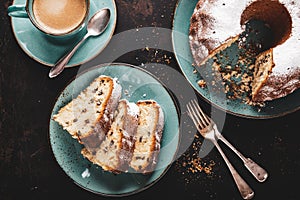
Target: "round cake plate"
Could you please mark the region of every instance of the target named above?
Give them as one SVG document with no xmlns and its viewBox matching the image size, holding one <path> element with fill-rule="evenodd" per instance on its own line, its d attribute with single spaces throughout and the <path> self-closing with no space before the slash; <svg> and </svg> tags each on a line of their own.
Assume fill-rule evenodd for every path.
<svg viewBox="0 0 300 200">
<path fill-rule="evenodd" d="M 208 102 L 219 109 L 223 110 L 228 113 L 238 116 L 247 118 L 264 119 L 277 117 L 285 115 L 296 111 L 300 109 L 300 103 L 299 99 L 300 93 L 300 89 L 287 96 L 279 99 L 267 102 L 264 107 L 258 107 L 247 105 L 239 100 L 232 100 L 224 98 L 226 94 L 218 96 L 213 95 L 209 92 L 207 88 L 202 88 L 198 85 L 198 81 L 202 78 L 199 73 L 195 73 L 193 65 L 193 58 L 190 50 L 189 41 L 189 37 L 190 17 L 192 16 L 193 12 L 198 0 L 179 0 L 176 7 L 174 16 L 172 32 L 172 40 L 174 53 L 181 70 L 186 78 L 192 86 L 204 100 Z"/>
<path fill-rule="evenodd" d="M 76 184 L 85 189 L 94 193 L 106 196 L 124 196 L 133 194 L 142 191 L 156 183 L 167 171 L 175 158 L 179 143 L 179 117 L 178 108 L 166 88 L 153 76 L 148 72 L 140 68 L 126 64 L 112 64 L 106 65 L 104 64 L 99 66 L 93 67 L 78 76 L 62 91 L 57 100 L 52 111 L 49 126 L 49 133 L 50 143 L 55 157 L 58 163 L 64 171 Z M 70 134 L 66 131 L 56 122 L 52 118 L 59 110 L 74 98 L 95 79 L 100 75 L 106 75 L 113 78 L 117 78 L 122 87 L 123 94 L 121 98 L 126 99 L 131 102 L 136 102 L 140 100 L 152 99 L 156 101 L 161 105 L 164 115 L 164 128 L 161 143 L 161 148 L 156 168 L 152 173 L 145 175 L 137 173 L 123 173 L 116 175 L 107 171 L 103 171 L 101 167 L 93 164 L 83 157 L 80 152 L 83 147 L 77 140 L 72 138 Z"/>
</svg>

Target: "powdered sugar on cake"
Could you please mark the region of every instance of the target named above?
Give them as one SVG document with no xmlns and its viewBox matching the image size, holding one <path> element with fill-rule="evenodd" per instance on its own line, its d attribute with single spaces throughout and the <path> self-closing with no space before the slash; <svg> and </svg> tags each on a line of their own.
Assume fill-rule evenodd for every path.
<svg viewBox="0 0 300 200">
<path fill-rule="evenodd" d="M 272 100 L 283 97 L 291 93 L 300 87 L 300 57 L 300 1 L 290 0 L 277 0 L 279 1 L 267 0 L 262 1 L 256 0 L 229 0 L 225 1 L 217 0 L 199 0 L 190 21 L 190 26 L 189 39 L 191 50 L 194 60 L 195 68 L 204 64 L 209 56 L 221 46 L 229 42 L 228 46 L 223 46 L 223 49 L 231 45 L 230 39 L 233 40 L 243 32 L 245 28 L 245 24 L 251 19 L 262 20 L 270 27 L 274 34 L 274 42 L 267 54 L 272 54 L 273 60 L 268 59 L 269 65 L 260 64 L 260 66 L 267 67 L 265 71 L 256 71 L 259 78 L 260 82 L 255 89 L 253 96 L 254 101 L 262 102 Z M 261 56 L 260 58 L 266 59 Z M 259 59 L 257 62 L 261 62 Z"/>
</svg>

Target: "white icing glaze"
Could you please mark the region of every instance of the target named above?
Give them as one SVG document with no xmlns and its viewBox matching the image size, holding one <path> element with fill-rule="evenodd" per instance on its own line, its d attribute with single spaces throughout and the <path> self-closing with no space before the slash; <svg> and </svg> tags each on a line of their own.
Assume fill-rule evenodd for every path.
<svg viewBox="0 0 300 200">
<path fill-rule="evenodd" d="M 238 0 L 228 0 L 223 2 L 219 1 L 214 2 L 212 1 L 207 1 L 203 4 L 202 9 L 195 12 L 200 12 L 208 15 L 213 17 L 213 21 L 210 25 L 206 26 L 201 24 L 199 24 L 198 38 L 202 38 L 206 39 L 208 35 L 210 39 L 220 42 L 213 48 L 219 47 L 218 46 L 227 40 L 228 38 L 236 36 L 242 32 L 242 28 L 240 24 L 240 20 L 242 11 L 246 8 L 245 2 Z M 224 14 L 223 10 L 231 14 Z"/>
<path fill-rule="evenodd" d="M 139 108 L 135 103 L 131 102 L 129 103 L 128 104 L 128 113 L 133 116 L 137 116 L 139 113 Z"/>
<path fill-rule="evenodd" d="M 300 62 L 299 58 L 300 54 L 300 1 L 298 0 L 280 0 L 280 2 L 284 4 L 288 11 L 290 12 L 292 20 L 292 32 L 291 37 L 282 44 L 277 46 L 273 49 L 273 58 L 275 65 L 275 66 L 272 71 L 272 72 L 275 76 L 278 75 L 282 75 L 290 73 L 294 70 L 300 70 Z"/>
<path fill-rule="evenodd" d="M 82 173 L 82 175 L 81 173 L 82 178 L 86 178 L 90 177 L 90 173 L 88 168 L 86 168 Z"/>
</svg>

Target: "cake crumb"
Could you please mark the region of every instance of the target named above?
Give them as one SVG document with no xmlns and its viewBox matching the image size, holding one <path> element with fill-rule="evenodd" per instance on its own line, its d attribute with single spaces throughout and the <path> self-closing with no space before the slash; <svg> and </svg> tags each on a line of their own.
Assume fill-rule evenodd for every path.
<svg viewBox="0 0 300 200">
<path fill-rule="evenodd" d="M 83 171 L 81 175 L 83 177 L 81 178 L 86 178 L 90 177 L 90 174 L 89 169 L 86 168 L 85 171 Z"/>
<path fill-rule="evenodd" d="M 194 135 L 194 139 L 192 144 L 188 150 L 176 161 L 176 165 L 175 166 L 177 170 L 183 177 L 184 182 L 187 184 L 194 182 L 197 182 L 199 179 L 203 179 L 204 176 L 208 178 L 212 178 L 212 180 L 215 176 L 213 169 L 216 164 L 213 160 L 205 158 L 200 158 L 199 155 L 199 151 L 201 147 L 203 137 L 200 137 L 198 133 Z"/>
<path fill-rule="evenodd" d="M 198 81 L 198 85 L 202 88 L 205 88 L 206 87 L 206 83 L 205 80 L 201 79 Z"/>
</svg>

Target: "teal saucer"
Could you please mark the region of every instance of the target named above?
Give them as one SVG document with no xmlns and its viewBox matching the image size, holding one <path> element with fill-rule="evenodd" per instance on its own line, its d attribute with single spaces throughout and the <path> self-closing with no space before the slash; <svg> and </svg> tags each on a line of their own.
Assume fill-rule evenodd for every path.
<svg viewBox="0 0 300 200">
<path fill-rule="evenodd" d="M 86 30 L 83 30 L 75 37 L 63 41 L 61 40 L 54 40 L 43 34 L 32 25 L 29 19 L 23 18 L 11 17 L 12 29 L 14 33 L 15 37 L 17 41 L 20 46 L 28 56 L 40 63 L 41 63 L 47 66 L 52 66 L 79 41 L 81 37 L 85 34 Z M 102 8 L 106 8 L 110 9 L 111 13 L 111 17 L 110 22 L 107 28 L 100 36 L 96 37 L 92 37 L 88 38 L 82 46 L 78 50 L 74 55 L 69 62 L 66 67 L 71 67 L 79 65 L 89 61 L 98 55 L 106 46 L 110 40 L 114 32 L 116 24 L 117 16 L 116 6 L 114 0 L 104 0 L 106 1 L 90 0 L 90 9 L 89 18 L 96 12 Z M 22 5 L 27 2 L 24 0 L 14 0 L 13 5 Z"/>
<path fill-rule="evenodd" d="M 52 111 L 49 127 L 49 135 L 51 147 L 54 155 L 59 165 L 70 178 L 79 186 L 91 192 L 106 196 L 125 196 L 140 192 L 148 188 L 154 184 L 164 176 L 174 161 L 178 149 L 179 141 L 179 119 L 178 106 L 164 85 L 148 72 L 138 67 L 126 64 L 114 64 L 106 65 L 94 66 L 78 76 L 62 91 L 57 100 Z M 164 115 L 164 126 L 161 143 L 161 148 L 155 170 L 151 173 L 146 175 L 132 172 L 124 173 L 116 175 L 112 173 L 103 170 L 97 165 L 90 162 L 81 155 L 81 149 L 84 147 L 75 139 L 57 123 L 51 118 L 61 108 L 73 99 L 99 75 L 106 75 L 113 78 L 117 78 L 122 87 L 122 99 L 126 99 L 131 102 L 136 102 L 140 100 L 152 99 L 156 101 L 161 105 Z"/>
</svg>

